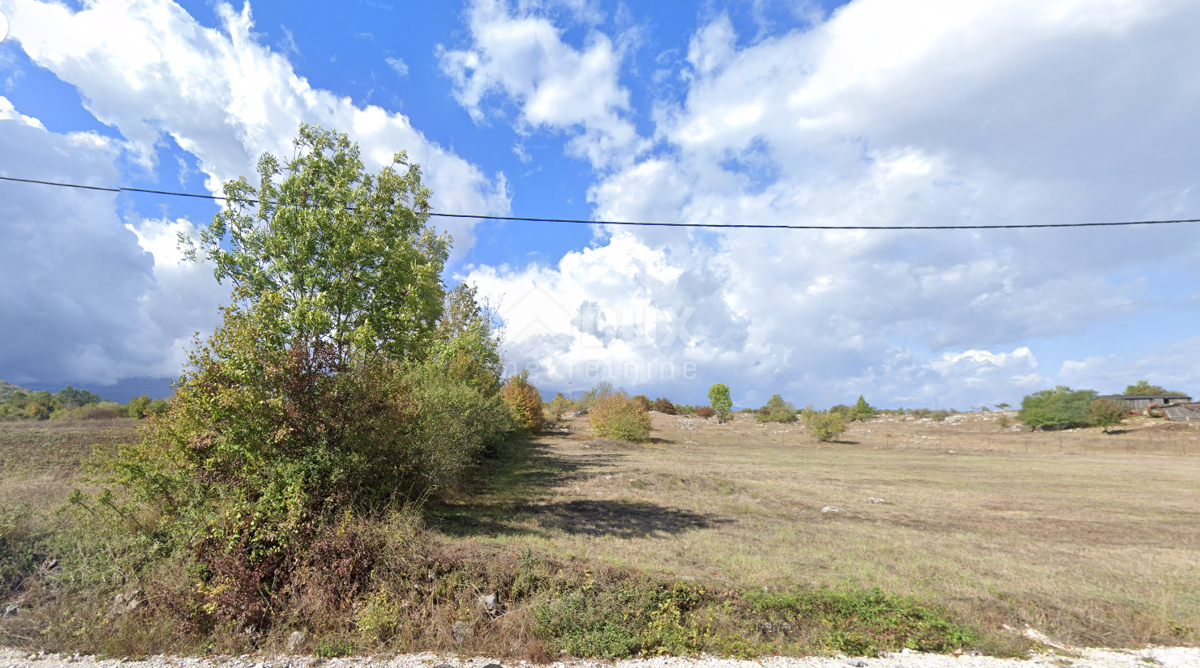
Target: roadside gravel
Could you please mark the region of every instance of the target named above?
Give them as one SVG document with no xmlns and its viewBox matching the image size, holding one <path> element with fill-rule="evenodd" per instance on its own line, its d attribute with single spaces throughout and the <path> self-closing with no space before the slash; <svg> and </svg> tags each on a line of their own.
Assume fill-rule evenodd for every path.
<svg viewBox="0 0 1200 668">
<path fill-rule="evenodd" d="M 680 658 L 668 657 L 615 662 L 579 661 L 553 663 L 551 668 L 597 668 L 614 666 L 618 668 L 1044 668 L 1200 668 L 1200 648 L 1153 647 L 1138 650 L 1082 649 L 1067 654 L 1037 655 L 1025 660 L 965 655 L 944 655 L 903 652 L 876 658 L 816 657 L 797 658 L 771 657 L 754 661 L 708 658 Z M 205 658 L 156 656 L 137 660 L 119 659 L 97 659 L 93 657 L 50 654 L 35 654 L 0 648 L 0 668 L 444 668 L 512 668 L 531 665 L 524 662 L 502 662 L 480 657 L 467 659 L 423 653 L 385 657 L 365 657 L 326 659 L 303 656 L 254 656 Z"/>
</svg>

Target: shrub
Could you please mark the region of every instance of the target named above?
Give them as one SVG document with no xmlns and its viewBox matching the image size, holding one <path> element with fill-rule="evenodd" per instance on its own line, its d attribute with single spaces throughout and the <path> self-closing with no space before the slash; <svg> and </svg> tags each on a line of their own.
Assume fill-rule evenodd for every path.
<svg viewBox="0 0 1200 668">
<path fill-rule="evenodd" d="M 936 422 L 943 422 L 949 417 L 950 413 L 945 410 L 937 410 L 929 413 L 928 417 Z"/>
<path fill-rule="evenodd" d="M 143 394 L 139 396 L 131 398 L 125 407 L 126 416 L 137 419 L 141 419 L 145 417 L 149 414 L 149 407 L 151 400 L 148 395 Z"/>
<path fill-rule="evenodd" d="M 218 279 L 231 279 L 235 305 L 224 309 L 223 322 L 207 341 L 196 343 L 165 413 L 148 419 L 140 442 L 122 446 L 107 464 L 108 482 L 127 491 L 132 515 L 145 520 L 138 530 L 166 553 L 177 549 L 195 568 L 192 609 L 261 628 L 276 608 L 269 597 L 303 583 L 305 560 L 322 553 L 336 558 L 329 577 L 348 578 L 348 593 L 363 582 L 369 543 L 353 543 L 343 529 L 348 517 L 396 503 L 418 502 L 454 486 L 473 463 L 500 443 L 516 425 L 501 395 L 499 343 L 488 315 L 464 285 L 447 294 L 440 280 L 450 241 L 427 226 L 430 193 L 402 153 L 376 175 L 366 174 L 358 149 L 344 135 L 302 125 L 295 157 L 284 165 L 268 154 L 259 159 L 260 188 L 243 179 L 225 184 L 226 206 L 201 237 Z M 542 407 L 536 392 L 523 378 L 508 385 L 515 404 Z M 116 496 L 104 488 L 101 503 Z"/>
<path fill-rule="evenodd" d="M 105 420 L 114 419 L 126 416 L 126 410 L 119 404 L 107 400 L 83 405 L 76 408 L 55 411 L 49 415 L 51 420 Z"/>
<path fill-rule="evenodd" d="M 839 404 L 828 409 L 828 412 L 841 416 L 844 421 L 852 421 L 853 408 L 847 405 Z"/>
<path fill-rule="evenodd" d="M 757 412 L 756 418 L 759 423 L 776 422 L 782 423 L 795 422 L 797 410 L 791 403 L 783 400 L 780 395 L 776 394 L 761 408 Z"/>
<path fill-rule="evenodd" d="M 1045 429 L 1063 429 L 1089 425 L 1089 413 L 1092 402 L 1096 399 L 1097 392 L 1089 390 L 1081 390 L 1075 391 L 1065 386 L 1058 386 L 1053 389 L 1043 390 L 1024 397 L 1018 417 L 1030 427 L 1041 427 Z"/>
<path fill-rule="evenodd" d="M 508 406 L 517 424 L 527 432 L 535 432 L 541 429 L 544 423 L 543 407 L 541 397 L 536 387 L 528 382 L 528 371 L 524 370 L 518 374 L 511 376 L 503 387 L 502 394 L 504 401 Z"/>
<path fill-rule="evenodd" d="M 997 424 L 999 427 L 1007 429 L 1011 425 L 1011 421 L 1008 415 L 1001 415 L 997 420 Z"/>
<path fill-rule="evenodd" d="M 633 400 L 623 391 L 619 391 L 597 401 L 589 413 L 590 425 L 593 431 L 601 437 L 622 439 L 638 442 L 643 442 L 649 440 L 651 425 L 649 415 L 642 407 L 641 402 Z"/>
<path fill-rule="evenodd" d="M 559 392 L 552 401 L 547 404 L 547 409 L 556 421 L 561 419 L 564 414 L 572 410 L 573 406 L 570 400 Z"/>
<path fill-rule="evenodd" d="M 669 415 L 676 415 L 676 406 L 668 399 L 664 397 L 660 397 L 653 402 L 653 410 Z"/>
<path fill-rule="evenodd" d="M 700 406 L 695 409 L 695 415 L 698 417 L 707 419 L 716 415 L 716 411 L 712 407 L 708 406 Z"/>
<path fill-rule="evenodd" d="M 643 411 L 649 411 L 651 408 L 651 403 L 646 395 L 636 395 L 632 397 L 631 396 L 631 400 L 637 402 L 641 406 Z"/>
<path fill-rule="evenodd" d="M 846 431 L 846 424 L 841 414 L 832 411 L 822 412 L 813 410 L 810 405 L 801 412 L 801 418 L 803 422 L 812 432 L 818 442 L 833 442 Z"/>
<path fill-rule="evenodd" d="M 1105 433 L 1109 433 L 1109 429 L 1119 425 L 1126 419 L 1128 412 L 1124 404 L 1105 398 L 1097 398 L 1090 404 L 1088 419 L 1091 425 L 1101 427 Z"/>
<path fill-rule="evenodd" d="M 728 420 L 731 414 L 732 404 L 729 387 L 722 383 L 716 383 L 710 387 L 708 394 L 711 406 L 720 421 L 724 422 Z"/>
</svg>

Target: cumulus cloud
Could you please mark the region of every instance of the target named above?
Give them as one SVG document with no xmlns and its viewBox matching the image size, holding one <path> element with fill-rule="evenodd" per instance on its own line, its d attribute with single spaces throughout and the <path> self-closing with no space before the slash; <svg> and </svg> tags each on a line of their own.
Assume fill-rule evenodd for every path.
<svg viewBox="0 0 1200 668">
<path fill-rule="evenodd" d="M 174 242 L 177 233 L 196 234 L 187 221 L 144 220 L 130 225 L 117 216 L 117 194 L 0 182 L 0 285 L 0 377 L 11 382 L 111 383 L 127 377 L 176 375 L 181 367 L 182 349 L 194 332 L 210 329 L 227 292 L 213 280 L 212 267 L 202 264 L 179 265 Z M 38 120 L 21 114 L 6 98 L 0 99 L 0 174 L 105 186 L 120 179 L 116 162 L 123 148 L 93 133 L 59 134 L 47 131 Z"/>
<path fill-rule="evenodd" d="M 1189 63 L 1200 57 L 1200 43 L 1188 37 L 1200 23 L 1200 6 L 1182 1 L 1065 0 L 1058 2 L 893 3 L 885 0 L 856 0 L 822 22 L 740 47 L 732 23 L 723 15 L 698 29 L 689 46 L 685 97 L 660 100 L 654 117 L 662 148 L 598 176 L 589 193 L 597 218 L 738 223 L 884 226 L 1096 221 L 1167 216 L 1194 209 L 1200 136 L 1190 130 L 1200 105 Z M 692 304 L 711 327 L 695 346 L 674 351 L 605 349 L 614 359 L 696 361 L 716 379 L 769 395 L 770 388 L 789 389 L 797 400 L 827 390 L 882 395 L 882 401 L 931 403 L 934 396 L 957 405 L 1009 401 L 1054 377 L 1039 368 L 1025 340 L 1082 336 L 1093 323 L 1137 317 L 1151 303 L 1164 308 L 1147 271 L 1195 286 L 1198 230 L 1183 228 L 1005 232 L 690 232 L 656 229 L 632 235 L 604 229 L 595 247 L 575 255 L 597 259 L 584 273 L 567 264 L 471 273 L 493 293 L 521 292 L 535 275 L 573 310 L 591 298 L 610 312 L 649 303 Z M 518 359 L 577 360 L 596 344 L 571 328 L 553 331 L 558 349 L 536 347 L 551 334 L 512 343 Z M 658 275 L 705 276 L 701 293 L 686 281 L 657 281 L 634 257 L 660 257 Z"/>
<path fill-rule="evenodd" d="M 488 100 L 495 95 L 518 106 L 518 128 L 524 132 L 545 129 L 572 134 L 568 149 L 600 168 L 631 159 L 647 146 L 627 116 L 630 110 L 629 91 L 618 83 L 622 55 L 608 36 L 598 31 L 591 31 L 583 48 L 578 50 L 563 40 L 562 31 L 549 18 L 534 13 L 546 3 L 522 3 L 514 9 L 503 0 L 474 0 L 466 14 L 472 42 L 468 49 L 441 50 L 442 70 L 454 81 L 455 97 L 477 122 L 486 122 L 491 108 Z M 573 3 L 583 12 L 588 3 Z"/>
<path fill-rule="evenodd" d="M 225 2 L 216 4 L 221 30 L 205 28 L 177 4 L 168 0 L 97 0 L 76 11 L 60 4 L 23 0 L 0 0 L 0 8 L 12 19 L 14 39 L 33 61 L 78 89 L 86 107 L 99 121 L 115 127 L 136 147 L 143 167 L 153 169 L 157 145 L 166 134 L 197 159 L 210 191 L 219 192 L 222 181 L 254 173 L 254 163 L 262 152 L 291 155 L 291 140 L 301 122 L 317 123 L 344 131 L 361 144 L 369 170 L 390 164 L 394 152 L 404 149 L 423 168 L 427 184 L 434 192 L 433 205 L 439 211 L 502 214 L 509 212 L 507 185 L 501 174 L 489 179 L 479 169 L 417 131 L 406 116 L 374 106 L 357 107 L 352 100 L 315 88 L 297 74 L 285 56 L 258 42 L 249 2 L 238 12 Z M 455 237 L 458 252 L 471 245 L 473 220 L 445 223 Z"/>
</svg>

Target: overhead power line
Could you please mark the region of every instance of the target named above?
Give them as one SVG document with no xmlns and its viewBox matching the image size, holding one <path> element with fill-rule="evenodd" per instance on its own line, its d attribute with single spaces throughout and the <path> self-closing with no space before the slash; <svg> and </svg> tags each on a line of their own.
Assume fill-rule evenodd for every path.
<svg viewBox="0 0 1200 668">
<path fill-rule="evenodd" d="M 1200 223 L 1200 218 L 1143 220 L 1103 222 L 955 225 L 910 225 L 904 226 L 759 224 L 749 223 L 701 223 L 605 220 L 448 213 L 440 212 L 428 212 L 433 217 L 566 224 L 597 224 L 621 226 L 698 228 L 711 229 L 763 229 L 853 231 L 860 230 L 981 230 L 1110 227 L 1171 225 Z M 12 182 L 117 193 L 124 192 L 195 198 L 217 201 L 227 201 L 228 197 L 206 194 L 127 187 L 107 187 L 0 176 L 0 180 Z M 257 204 L 259 200 L 247 199 L 248 203 Z"/>
</svg>

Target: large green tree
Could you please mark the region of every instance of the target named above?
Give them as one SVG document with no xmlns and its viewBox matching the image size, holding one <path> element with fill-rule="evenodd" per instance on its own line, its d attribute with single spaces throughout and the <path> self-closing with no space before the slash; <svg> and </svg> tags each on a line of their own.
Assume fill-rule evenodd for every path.
<svg viewBox="0 0 1200 668">
<path fill-rule="evenodd" d="M 1097 398 L 1097 392 L 1090 390 L 1073 390 L 1065 386 L 1058 386 L 1052 389 L 1043 390 L 1024 397 L 1018 415 L 1021 420 L 1031 427 L 1041 427 L 1047 429 L 1061 429 L 1086 426 L 1090 424 L 1089 414 L 1093 400 Z"/>
</svg>

